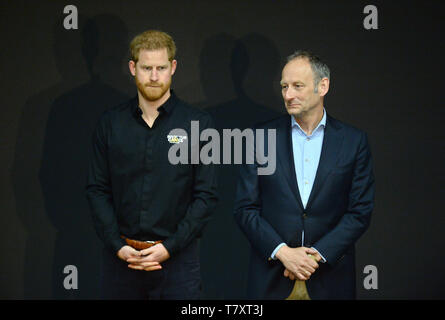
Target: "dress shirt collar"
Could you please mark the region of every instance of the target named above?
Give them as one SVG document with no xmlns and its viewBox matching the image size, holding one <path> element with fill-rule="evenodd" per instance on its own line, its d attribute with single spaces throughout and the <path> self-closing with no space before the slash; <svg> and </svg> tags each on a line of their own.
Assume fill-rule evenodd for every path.
<svg viewBox="0 0 445 320">
<path fill-rule="evenodd" d="M 315 129 L 314 129 L 312 134 L 313 134 L 321 127 L 324 129 L 326 125 L 326 118 L 327 120 L 326 111 L 324 107 L 323 109 L 323 116 L 321 120 Z M 295 116 L 291 116 L 291 126 L 292 128 L 295 127 L 299 129 L 302 133 L 306 135 L 306 134 L 304 131 L 296 121 L 294 117 Z"/>
</svg>

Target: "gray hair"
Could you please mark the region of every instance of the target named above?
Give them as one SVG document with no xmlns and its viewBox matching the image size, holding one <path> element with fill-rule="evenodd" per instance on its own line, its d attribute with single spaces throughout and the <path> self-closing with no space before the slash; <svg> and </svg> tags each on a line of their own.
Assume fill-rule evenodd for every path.
<svg viewBox="0 0 445 320">
<path fill-rule="evenodd" d="M 319 57 L 308 51 L 302 50 L 297 50 L 292 54 L 287 57 L 287 63 L 295 59 L 300 58 L 304 58 L 308 59 L 312 69 L 314 78 L 314 92 L 317 92 L 318 90 L 317 86 L 321 79 L 326 78 L 330 79 L 330 72 L 329 68 Z"/>
</svg>

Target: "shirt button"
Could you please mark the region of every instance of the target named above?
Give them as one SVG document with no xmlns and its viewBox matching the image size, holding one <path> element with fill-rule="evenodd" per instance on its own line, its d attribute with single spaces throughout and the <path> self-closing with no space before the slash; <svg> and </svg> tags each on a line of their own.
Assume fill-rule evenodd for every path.
<svg viewBox="0 0 445 320">
<path fill-rule="evenodd" d="M 305 183 L 306 186 L 308 183 L 308 181 L 303 182 Z"/>
<path fill-rule="evenodd" d="M 309 158 L 308 160 L 306 157 L 305 162 L 309 162 Z"/>
<path fill-rule="evenodd" d="M 305 139 L 308 141 L 311 139 L 308 137 Z"/>
</svg>

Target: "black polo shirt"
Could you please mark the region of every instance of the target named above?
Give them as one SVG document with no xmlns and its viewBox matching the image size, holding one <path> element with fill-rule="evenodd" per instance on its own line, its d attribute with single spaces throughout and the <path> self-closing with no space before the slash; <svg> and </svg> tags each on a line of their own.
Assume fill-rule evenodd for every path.
<svg viewBox="0 0 445 320">
<path fill-rule="evenodd" d="M 216 165 L 192 164 L 170 164 L 168 157 L 168 152 L 173 143 L 190 143 L 191 121 L 199 121 L 199 131 L 213 127 L 212 119 L 206 112 L 191 107 L 183 102 L 171 91 L 171 97 L 158 109 L 159 113 L 151 129 L 142 118 L 142 111 L 138 105 L 138 98 L 136 97 L 123 104 L 108 110 L 101 116 L 93 137 L 93 145 L 87 181 L 86 192 L 92 213 L 94 224 L 99 237 L 104 241 L 105 245 L 117 252 L 125 243 L 120 235 L 139 240 L 164 240 L 164 245 L 171 255 L 186 246 L 195 238 L 199 236 L 217 202 L 216 189 Z M 184 129 L 188 137 L 181 142 L 168 137 L 172 129 Z"/>
</svg>

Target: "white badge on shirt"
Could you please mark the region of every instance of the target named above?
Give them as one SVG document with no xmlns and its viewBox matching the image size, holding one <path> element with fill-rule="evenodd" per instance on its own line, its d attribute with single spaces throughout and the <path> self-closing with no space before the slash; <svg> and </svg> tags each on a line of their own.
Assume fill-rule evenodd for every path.
<svg viewBox="0 0 445 320">
<path fill-rule="evenodd" d="M 174 144 L 176 144 L 184 142 L 185 139 L 187 139 L 187 136 L 170 135 L 167 135 L 168 142 Z"/>
</svg>

